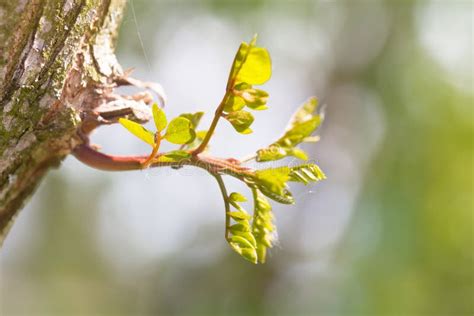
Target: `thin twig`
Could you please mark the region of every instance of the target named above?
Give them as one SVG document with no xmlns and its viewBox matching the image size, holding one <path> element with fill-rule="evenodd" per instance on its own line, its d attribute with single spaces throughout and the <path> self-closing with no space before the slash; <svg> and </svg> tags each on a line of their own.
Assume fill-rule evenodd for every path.
<svg viewBox="0 0 474 316">
<path fill-rule="evenodd" d="M 228 214 L 230 211 L 230 207 L 229 198 L 225 184 L 221 175 L 215 173 L 211 173 L 217 181 L 219 185 L 220 190 L 222 194 L 225 205 L 225 238 L 228 242 L 229 240 L 229 232 L 230 224 L 231 220 L 229 215 Z"/>
</svg>

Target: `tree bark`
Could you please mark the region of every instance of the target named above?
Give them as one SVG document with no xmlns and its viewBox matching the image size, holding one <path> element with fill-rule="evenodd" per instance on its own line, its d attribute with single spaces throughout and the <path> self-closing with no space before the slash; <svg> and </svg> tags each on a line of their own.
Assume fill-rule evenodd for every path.
<svg viewBox="0 0 474 316">
<path fill-rule="evenodd" d="M 123 74 L 115 58 L 114 47 L 117 32 L 126 0 L 0 0 L 0 246 L 3 241 L 16 216 L 28 197 L 32 194 L 42 178 L 51 167 L 58 166 L 62 159 L 77 145 L 81 143 L 80 127 L 98 118 L 92 114 L 96 108 L 104 104 L 109 93 L 107 87 L 112 84 L 112 79 Z"/>
</svg>

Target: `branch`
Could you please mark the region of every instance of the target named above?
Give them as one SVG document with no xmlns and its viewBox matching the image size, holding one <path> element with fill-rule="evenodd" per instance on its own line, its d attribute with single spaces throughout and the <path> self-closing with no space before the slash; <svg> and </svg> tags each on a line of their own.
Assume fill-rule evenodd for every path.
<svg viewBox="0 0 474 316">
<path fill-rule="evenodd" d="M 225 184 L 221 175 L 213 173 L 211 173 L 217 181 L 222 194 L 225 206 L 225 238 L 228 242 L 230 237 L 229 238 L 230 233 L 229 231 L 231 218 L 228 214 L 230 211 L 230 207 L 229 198 Z"/>
<path fill-rule="evenodd" d="M 76 147 L 73 151 L 73 155 L 81 162 L 95 169 L 106 171 L 122 171 L 143 170 L 144 163 L 150 157 L 146 155 L 140 156 L 118 156 L 101 153 L 88 145 L 83 144 Z M 230 160 L 204 155 L 192 156 L 188 159 L 184 159 L 176 162 L 158 162 L 160 157 L 166 156 L 166 153 L 159 153 L 148 167 L 152 168 L 163 167 L 181 167 L 187 165 L 194 166 L 205 170 L 214 175 L 225 174 L 233 176 L 239 179 L 246 175 L 253 175 L 253 169 L 241 166 L 236 160 Z"/>
</svg>

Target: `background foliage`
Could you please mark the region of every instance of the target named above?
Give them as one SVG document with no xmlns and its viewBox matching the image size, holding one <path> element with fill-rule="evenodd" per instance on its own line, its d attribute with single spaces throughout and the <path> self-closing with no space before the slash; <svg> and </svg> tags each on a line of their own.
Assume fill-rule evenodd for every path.
<svg viewBox="0 0 474 316">
<path fill-rule="evenodd" d="M 196 170 L 166 170 L 113 174 L 93 171 L 69 158 L 59 171 L 52 172 L 19 218 L 0 255 L 0 314 L 5 315 L 448 315 L 470 315 L 474 314 L 473 191 L 473 66 L 472 1 L 403 1 L 185 1 L 173 2 L 134 0 L 134 10 L 129 7 L 120 39 L 119 55 L 124 66 L 136 67 L 135 76 L 163 83 L 170 100 L 168 111 L 174 115 L 201 110 L 210 112 L 218 103 L 233 55 L 240 41 L 258 32 L 262 43 L 273 56 L 273 77 L 268 86 L 270 110 L 255 122 L 253 139 L 233 134 L 232 127 L 221 125 L 213 145 L 219 155 L 252 152 L 274 140 L 274 132 L 282 129 L 296 106 L 314 93 L 328 106 L 320 144 L 305 147 L 329 178 L 311 189 L 301 186 L 296 207 L 285 209 L 274 207 L 280 231 L 280 246 L 272 250 L 266 265 L 256 267 L 238 259 L 225 245 L 222 237 L 222 203 L 213 179 Z M 117 126 L 99 131 L 94 140 L 113 153 L 148 152 Z"/>
</svg>

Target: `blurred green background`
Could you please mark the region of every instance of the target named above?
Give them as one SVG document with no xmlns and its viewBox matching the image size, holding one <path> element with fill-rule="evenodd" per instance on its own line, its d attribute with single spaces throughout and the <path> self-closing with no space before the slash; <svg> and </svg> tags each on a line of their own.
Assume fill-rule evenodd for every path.
<svg viewBox="0 0 474 316">
<path fill-rule="evenodd" d="M 210 114 L 222 95 L 230 63 L 240 42 L 259 32 L 259 43 L 270 50 L 275 74 L 265 89 L 270 92 L 270 111 L 256 115 L 255 136 L 238 136 L 224 123 L 212 143 L 216 155 L 242 156 L 271 142 L 284 126 L 290 115 L 305 98 L 315 94 L 326 106 L 326 121 L 320 132 L 322 142 L 306 148 L 327 174 L 328 180 L 315 186 L 295 188 L 298 204 L 294 207 L 275 206 L 280 241 L 264 266 L 252 266 L 230 251 L 223 238 L 222 202 L 213 179 L 196 170 L 161 170 L 116 174 L 91 170 L 69 157 L 58 171 L 52 171 L 18 219 L 0 254 L 0 315 L 474 315 L 473 69 L 473 2 L 469 1 L 185 1 L 134 0 L 128 7 L 121 32 L 118 53 L 123 67 L 135 67 L 134 77 L 161 82 L 170 98 L 167 111 L 172 115 L 188 111 L 206 110 Z M 139 153 L 147 150 L 120 128 L 110 126 L 93 137 L 109 153 Z"/>
</svg>

